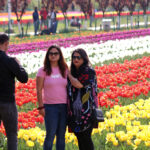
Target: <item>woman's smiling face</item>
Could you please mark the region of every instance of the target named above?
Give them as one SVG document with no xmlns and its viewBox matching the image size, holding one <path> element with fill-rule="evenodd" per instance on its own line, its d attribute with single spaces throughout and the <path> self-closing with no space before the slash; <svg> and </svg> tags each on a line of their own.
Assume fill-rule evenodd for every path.
<svg viewBox="0 0 150 150">
<path fill-rule="evenodd" d="M 59 51 L 55 48 L 52 48 L 49 52 L 49 58 L 50 62 L 58 62 L 58 61 L 60 57 Z"/>
<path fill-rule="evenodd" d="M 83 58 L 81 56 L 79 53 L 75 52 L 72 57 L 73 60 L 72 61 L 76 68 L 79 68 L 84 62 Z"/>
</svg>

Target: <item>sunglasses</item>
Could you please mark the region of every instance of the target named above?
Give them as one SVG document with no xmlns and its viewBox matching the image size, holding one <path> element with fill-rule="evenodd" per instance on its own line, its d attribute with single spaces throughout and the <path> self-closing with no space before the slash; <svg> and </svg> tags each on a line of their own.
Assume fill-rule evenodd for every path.
<svg viewBox="0 0 150 150">
<path fill-rule="evenodd" d="M 74 56 L 71 58 L 80 60 L 82 57 L 80 56 Z"/>
<path fill-rule="evenodd" d="M 59 55 L 59 52 L 49 52 L 49 55 L 54 56 L 52 55 L 56 56 Z"/>
</svg>

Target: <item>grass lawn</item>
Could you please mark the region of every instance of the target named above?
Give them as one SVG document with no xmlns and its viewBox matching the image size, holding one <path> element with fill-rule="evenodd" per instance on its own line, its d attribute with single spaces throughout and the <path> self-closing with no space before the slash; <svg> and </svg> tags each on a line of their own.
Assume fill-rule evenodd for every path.
<svg viewBox="0 0 150 150">
<path fill-rule="evenodd" d="M 121 16 L 121 24 L 126 24 L 126 27 L 124 28 L 128 29 L 130 29 L 130 25 L 129 27 L 130 21 L 130 16 L 126 17 L 128 16 Z M 33 24 L 30 23 L 27 28 L 27 24 L 23 24 L 24 34 L 31 32 L 34 32 Z M 65 23 L 64 20 L 62 21 L 58 21 L 58 23 L 57 32 L 60 33 L 64 32 L 65 27 Z M 92 27 L 100 27 L 101 24 L 102 26 L 102 18 L 98 18 L 93 21 Z M 133 22 L 134 28 L 137 28 L 138 20 L 138 16 L 134 16 L 133 18 Z M 7 30 L 8 29 L 8 25 L 0 25 L 0 32 L 3 32 Z M 108 19 L 112 19 L 111 24 L 115 26 L 116 25 L 117 17 L 111 17 Z M 70 27 L 70 26 L 69 24 L 68 29 L 70 32 L 75 31 L 79 30 L 75 27 Z M 13 25 L 14 32 L 17 34 L 19 34 L 18 30 L 18 26 L 17 25 Z M 144 22 L 144 18 L 141 14 L 141 16 L 139 16 L 139 23 Z M 82 27 L 81 30 L 85 30 L 84 27 L 85 20 L 81 20 Z M 87 20 L 87 28 L 89 28 L 90 20 Z M 148 16 L 148 21 L 149 19 L 149 14 Z M 127 24 L 128 24 L 128 28 L 127 28 Z M 112 29 L 115 30 L 115 29 L 116 28 Z M 140 28 L 142 27 L 141 25 Z"/>
</svg>

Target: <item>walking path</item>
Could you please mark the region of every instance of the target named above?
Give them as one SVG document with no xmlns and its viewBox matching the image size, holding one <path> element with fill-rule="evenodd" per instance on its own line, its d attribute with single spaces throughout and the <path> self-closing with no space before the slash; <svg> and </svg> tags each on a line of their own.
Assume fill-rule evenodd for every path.
<svg viewBox="0 0 150 150">
<path fill-rule="evenodd" d="M 87 27 L 86 30 L 91 30 L 95 31 L 96 29 L 96 31 L 101 30 L 103 30 L 103 27 L 101 26 L 97 26 L 96 28 L 94 27 Z M 122 24 L 121 23 L 120 28 L 127 28 L 127 24 Z M 116 26 L 112 25 L 111 24 L 110 29 L 114 30 L 112 29 L 116 29 Z M 34 32 L 29 32 L 26 34 L 33 36 L 34 34 Z M 139 25 L 140 26 L 144 26 L 145 25 L 144 22 L 140 22 Z M 10 36 L 15 36 L 16 34 L 15 33 L 11 33 Z M 74 30 L 79 31 L 79 29 L 78 28 L 74 28 Z M 130 22 L 128 25 L 128 28 L 130 28 Z M 133 28 L 135 28 L 135 24 L 133 24 Z M 150 22 L 149 22 L 146 24 L 150 25 Z M 82 28 L 84 29 L 84 24 Z M 59 33 L 59 31 L 56 32 Z M 37 33 L 40 34 L 40 33 L 41 32 Z M 136 26 L 138 26 L 137 24 Z"/>
<path fill-rule="evenodd" d="M 127 24 L 122 24 L 121 23 L 120 28 L 127 28 Z M 98 26 L 97 25 L 96 30 L 102 30 L 104 28 L 99 26 Z M 144 22 L 140 22 L 139 25 L 140 26 L 144 26 L 146 24 Z M 95 27 L 90 27 L 86 30 L 95 30 Z M 113 29 L 115 28 L 116 30 L 116 26 L 112 25 L 111 24 L 110 28 Z M 131 26 L 129 22 L 128 27 L 129 29 Z M 135 24 L 133 24 L 133 28 L 135 28 Z M 150 25 L 150 22 L 146 23 L 149 25 Z M 136 26 L 138 26 L 137 24 Z"/>
</svg>

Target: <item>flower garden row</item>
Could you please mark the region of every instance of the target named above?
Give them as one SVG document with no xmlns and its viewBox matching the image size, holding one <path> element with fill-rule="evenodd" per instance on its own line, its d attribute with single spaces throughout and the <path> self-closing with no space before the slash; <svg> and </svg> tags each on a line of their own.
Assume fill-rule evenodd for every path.
<svg viewBox="0 0 150 150">
<path fill-rule="evenodd" d="M 19 53 L 27 51 L 32 51 L 47 50 L 47 46 L 55 44 L 60 46 L 61 47 L 70 47 L 71 45 L 75 46 L 80 44 L 95 43 L 101 43 L 110 40 L 114 40 L 119 39 L 117 40 L 131 38 L 142 36 L 150 35 L 150 29 L 141 29 L 139 30 L 123 31 L 111 33 L 106 33 L 97 35 L 81 37 L 66 38 L 64 39 L 51 40 L 42 42 L 29 43 L 21 44 L 14 44 L 10 45 L 9 52 L 12 53 Z"/>
<path fill-rule="evenodd" d="M 91 62 L 94 66 L 97 65 L 102 65 L 107 61 L 115 59 L 122 59 L 125 57 L 132 57 L 136 55 L 142 55 L 145 53 L 149 53 L 150 51 L 150 36 L 147 36 L 143 37 L 128 39 L 124 39 L 120 40 L 108 41 L 104 43 L 98 44 L 99 43 L 89 44 L 82 44 L 77 46 L 65 48 L 63 47 L 61 48 L 63 52 L 64 56 L 67 61 L 67 62 L 70 66 L 70 59 L 72 51 L 77 48 L 82 48 L 86 50 Z M 29 74 L 37 72 L 38 68 L 39 68 L 43 65 L 43 61 L 45 56 L 46 51 L 40 50 L 42 51 L 32 52 L 26 52 L 18 54 L 17 53 L 11 54 L 10 55 L 18 58 L 28 72 Z M 47 49 L 49 46 L 50 45 L 47 45 Z M 40 49 L 41 49 L 40 45 L 39 48 Z"/>
<path fill-rule="evenodd" d="M 127 61 L 126 60 L 124 64 L 113 64 L 107 65 L 100 67 L 95 67 L 96 72 L 98 80 L 98 87 L 101 89 L 106 89 L 103 93 L 102 91 L 98 93 L 99 103 L 102 106 L 108 107 L 108 106 L 112 107 L 116 105 L 121 102 L 118 100 L 122 97 L 129 98 L 135 97 L 140 95 L 143 94 L 147 95 L 150 90 L 150 82 L 146 79 L 150 78 L 150 57 L 143 57 L 142 59 L 138 59 L 134 61 Z M 36 96 L 36 92 L 35 87 L 36 89 L 35 79 L 29 79 L 28 83 L 26 84 L 22 84 L 18 82 L 16 84 L 16 89 L 15 93 L 16 97 L 16 102 L 17 104 L 21 109 L 24 108 L 24 105 L 30 103 L 28 104 L 33 103 L 33 107 L 32 105 L 33 110 L 28 111 L 27 113 L 23 112 L 21 112 L 20 111 L 18 120 L 19 122 L 18 126 L 19 128 L 24 127 L 22 128 L 35 127 L 37 122 L 38 123 L 43 123 L 43 119 L 42 117 L 38 115 L 38 111 L 35 109 L 37 101 Z M 132 81 L 134 84 L 130 86 L 127 84 Z M 102 86 L 107 84 L 106 88 Z M 0 132 L 4 132 L 3 128 Z M 121 79 L 122 80 L 124 81 L 120 83 Z M 122 86 L 118 86 L 120 85 L 124 85 Z M 31 109 L 31 106 L 30 108 L 27 109 Z"/>
<path fill-rule="evenodd" d="M 62 47 L 63 53 L 69 65 L 70 63 L 70 57 L 73 50 L 79 47 L 86 49 L 92 64 L 94 64 L 98 82 L 98 96 L 99 104 L 104 111 L 105 119 L 105 123 L 99 123 L 98 129 L 94 129 L 92 137 L 95 145 L 95 150 L 104 149 L 110 150 L 125 149 L 132 150 L 137 148 L 137 150 L 143 149 L 148 150 L 150 147 L 150 97 L 150 81 L 149 83 L 150 75 L 150 45 L 149 36 L 144 36 L 144 37 L 128 39 L 109 41 L 103 43 L 83 44 L 66 48 Z M 43 125 L 44 120 L 42 116 L 39 116 L 38 110 L 36 109 L 37 105 L 35 75 L 33 79 L 30 78 L 27 84 L 22 84 L 16 81 L 16 89 L 15 93 L 17 106 L 19 111 L 18 120 L 18 126 L 19 130 L 18 134 L 19 144 L 19 150 L 24 149 L 35 149 L 42 150 L 42 146 L 45 138 L 45 131 Z M 9 54 L 17 57 L 25 67 L 29 73 L 35 73 L 43 64 L 45 53 L 43 50 L 38 52 L 26 52 L 18 54 Z M 66 150 L 77 149 L 77 140 L 73 134 L 66 131 Z M 2 125 L 0 128 L 0 133 L 6 134 Z M 131 57 L 131 60 L 126 60 L 126 56 Z M 109 61 L 107 66 L 104 61 Z M 123 64 L 121 60 L 125 60 Z"/>
<path fill-rule="evenodd" d="M 134 149 L 142 147 L 142 149 L 148 150 L 150 146 L 150 98 L 145 100 L 141 99 L 133 104 L 132 104 L 125 106 L 116 106 L 105 113 L 105 122 L 103 123 L 99 123 L 98 129 L 94 129 L 92 135 L 93 135 L 94 143 L 98 143 L 97 146 L 100 144 L 104 144 L 102 146 L 103 149 L 116 149 L 120 147 L 123 149 L 123 147 L 128 147 L 128 149 Z M 45 136 L 45 131 L 41 129 L 38 127 L 35 128 L 25 129 L 20 129 L 18 135 L 18 139 L 21 141 L 19 142 L 24 141 L 28 147 L 42 148 Z M 77 144 L 77 140 L 74 134 L 70 133 L 67 131 L 65 136 L 66 142 L 66 146 L 68 150 L 73 148 L 74 149 L 76 148 Z M 106 141 L 105 143 L 101 143 L 99 142 L 103 140 L 101 139 L 106 139 L 102 142 Z M 96 150 L 99 150 L 99 147 L 96 147 Z M 54 143 L 55 145 L 55 140 Z"/>
</svg>

